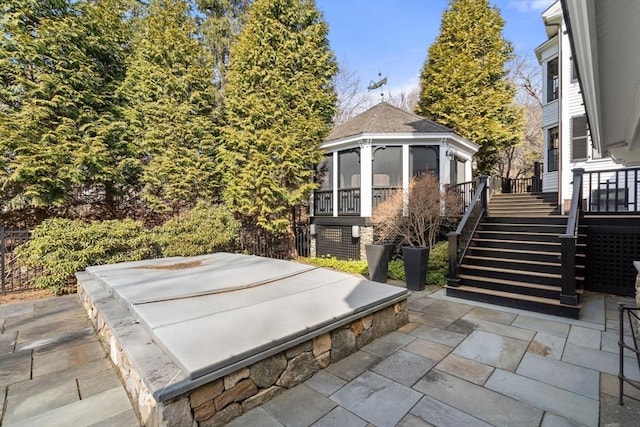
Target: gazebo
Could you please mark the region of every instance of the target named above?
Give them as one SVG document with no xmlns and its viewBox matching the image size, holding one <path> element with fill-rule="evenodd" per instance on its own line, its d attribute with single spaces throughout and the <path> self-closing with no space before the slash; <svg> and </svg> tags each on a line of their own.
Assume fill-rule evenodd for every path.
<svg viewBox="0 0 640 427">
<path fill-rule="evenodd" d="M 406 191 L 412 177 L 428 172 L 436 174 L 442 185 L 462 183 L 472 180 L 472 158 L 480 146 L 456 134 L 452 129 L 403 110 L 385 102 L 381 102 L 350 120 L 334 128 L 320 146 L 326 157 L 318 166 L 319 187 L 313 194 L 311 213 L 312 244 L 311 251 L 313 256 L 334 256 L 340 259 L 359 259 L 364 256 L 364 245 L 373 242 L 373 228 L 370 220 L 374 207 L 395 191 Z"/>
</svg>

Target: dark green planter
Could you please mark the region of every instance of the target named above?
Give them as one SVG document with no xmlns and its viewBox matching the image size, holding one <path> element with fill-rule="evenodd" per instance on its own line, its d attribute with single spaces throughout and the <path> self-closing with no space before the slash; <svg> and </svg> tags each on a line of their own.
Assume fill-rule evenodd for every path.
<svg viewBox="0 0 640 427">
<path fill-rule="evenodd" d="M 367 261 L 370 280 L 379 282 L 386 283 L 388 275 L 388 267 L 392 246 L 390 245 L 381 245 L 374 244 L 370 245 L 365 245 L 365 248 Z"/>
<path fill-rule="evenodd" d="M 412 247 L 406 246 L 402 248 L 407 289 L 417 291 L 421 291 L 425 289 L 428 264 L 429 248 L 425 247 Z"/>
</svg>

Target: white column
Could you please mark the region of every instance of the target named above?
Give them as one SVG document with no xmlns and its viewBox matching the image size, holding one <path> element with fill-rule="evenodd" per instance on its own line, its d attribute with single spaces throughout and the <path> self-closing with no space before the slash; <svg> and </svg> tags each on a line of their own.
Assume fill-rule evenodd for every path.
<svg viewBox="0 0 640 427">
<path fill-rule="evenodd" d="M 336 217 L 338 216 L 338 187 L 339 181 L 338 158 L 338 152 L 333 152 L 333 192 L 333 216 Z"/>
<path fill-rule="evenodd" d="M 402 145 L 402 169 L 403 199 L 404 203 L 403 210 L 403 214 L 406 215 L 408 214 L 407 205 L 408 207 L 408 192 L 410 180 L 412 178 L 410 175 L 410 145 Z"/>
<path fill-rule="evenodd" d="M 440 182 L 441 186 L 446 184 L 450 184 L 450 178 L 451 174 L 450 167 L 450 161 L 447 155 L 447 151 L 449 150 L 448 144 L 442 139 L 439 148 L 439 160 L 440 170 L 439 174 Z"/>
<path fill-rule="evenodd" d="M 360 171 L 361 175 L 360 180 L 360 203 L 361 217 L 371 217 L 372 213 L 372 145 L 369 139 L 368 141 L 362 141 L 360 145 Z"/>
</svg>

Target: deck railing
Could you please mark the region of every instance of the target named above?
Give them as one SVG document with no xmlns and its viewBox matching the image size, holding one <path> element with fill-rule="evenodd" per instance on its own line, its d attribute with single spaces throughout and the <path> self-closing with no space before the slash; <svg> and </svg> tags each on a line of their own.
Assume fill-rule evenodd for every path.
<svg viewBox="0 0 640 427">
<path fill-rule="evenodd" d="M 481 176 L 474 195 L 462 219 L 455 232 L 448 233 L 449 251 L 449 269 L 447 282 L 448 286 L 456 287 L 460 285 L 459 272 L 459 265 L 467 250 L 471 241 L 473 235 L 481 219 L 486 213 L 486 208 L 488 204 L 488 176 Z"/>
<path fill-rule="evenodd" d="M 634 306 L 629 306 L 619 303 L 619 338 L 618 342 L 619 348 L 619 371 L 618 375 L 619 383 L 619 405 L 623 405 L 624 387 L 625 382 L 640 391 L 640 382 L 632 380 L 625 376 L 625 350 L 631 351 L 635 356 L 638 368 L 640 369 L 640 350 L 638 347 L 638 338 L 636 330 L 640 322 L 640 318 L 638 314 L 639 308 Z M 631 336 L 626 335 L 625 330 L 625 313 L 627 314 L 627 318 L 629 329 Z"/>
<path fill-rule="evenodd" d="M 314 213 L 315 216 L 333 216 L 333 190 L 326 190 L 324 191 L 315 191 L 313 199 Z"/>
<path fill-rule="evenodd" d="M 572 305 L 576 305 L 580 302 L 576 292 L 576 284 L 575 263 L 578 234 L 579 221 L 582 208 L 582 182 L 584 169 L 573 169 L 573 188 L 570 209 L 568 215 L 567 225 L 565 234 L 560 236 L 561 246 L 561 263 L 562 267 L 561 280 L 562 288 L 559 301 L 564 304 Z"/>
<path fill-rule="evenodd" d="M 359 215 L 361 211 L 360 208 L 360 188 L 354 188 L 350 189 L 338 189 L 338 215 Z"/>
<path fill-rule="evenodd" d="M 461 213 L 464 213 L 470 204 L 474 194 L 476 186 L 476 181 L 469 181 L 461 183 L 452 185 L 449 187 L 453 193 L 458 195 L 461 201 L 462 211 Z"/>
<path fill-rule="evenodd" d="M 613 214 L 636 213 L 640 210 L 640 168 L 625 168 L 625 169 L 588 172 L 584 172 L 583 187 L 583 193 L 586 200 L 584 208 L 586 212 L 601 214 Z"/>
<path fill-rule="evenodd" d="M 375 209 L 378 205 L 386 200 L 403 189 L 400 187 L 372 187 L 372 209 Z"/>
<path fill-rule="evenodd" d="M 514 178 L 498 177 L 501 181 L 501 193 L 507 193 L 519 194 L 526 193 L 538 193 L 542 191 L 541 182 L 539 177 L 535 176 L 527 178 Z"/>
</svg>

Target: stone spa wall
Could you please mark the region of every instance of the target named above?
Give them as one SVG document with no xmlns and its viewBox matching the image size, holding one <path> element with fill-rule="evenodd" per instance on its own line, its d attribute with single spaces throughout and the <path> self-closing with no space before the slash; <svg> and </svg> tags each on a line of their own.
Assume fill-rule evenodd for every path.
<svg viewBox="0 0 640 427">
<path fill-rule="evenodd" d="M 265 403 L 284 391 L 297 385 L 308 379 L 317 371 L 352 354 L 375 339 L 399 328 L 408 322 L 407 305 L 406 299 L 323 334 L 217 379 L 162 402 L 157 402 L 123 350 L 123 346 L 89 296 L 79 287 L 80 298 L 103 344 L 119 374 L 142 423 L 149 426 L 220 426 L 248 411 Z"/>
</svg>

